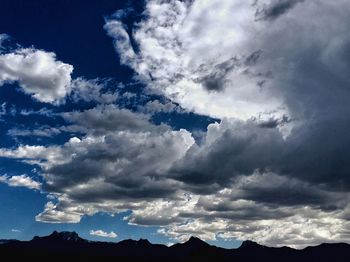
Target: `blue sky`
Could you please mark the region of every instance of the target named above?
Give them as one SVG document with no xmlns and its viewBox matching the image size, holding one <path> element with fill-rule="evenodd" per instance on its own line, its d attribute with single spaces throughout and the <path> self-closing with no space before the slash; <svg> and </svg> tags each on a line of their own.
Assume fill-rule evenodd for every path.
<svg viewBox="0 0 350 262">
<path fill-rule="evenodd" d="M 0 7 L 0 238 L 30 239 L 35 235 L 45 235 L 55 230 L 77 231 L 82 237 L 95 240 L 116 241 L 129 238 L 146 238 L 155 243 L 185 242 L 192 235 L 219 246 L 236 247 L 244 240 L 249 239 L 270 246 L 289 246 L 299 248 L 324 242 L 349 242 L 350 187 L 349 172 L 350 141 L 348 76 L 350 39 L 348 32 L 350 5 L 346 0 L 330 1 L 272 0 L 244 1 L 221 0 L 73 1 L 35 1 L 3 0 Z"/>
</svg>

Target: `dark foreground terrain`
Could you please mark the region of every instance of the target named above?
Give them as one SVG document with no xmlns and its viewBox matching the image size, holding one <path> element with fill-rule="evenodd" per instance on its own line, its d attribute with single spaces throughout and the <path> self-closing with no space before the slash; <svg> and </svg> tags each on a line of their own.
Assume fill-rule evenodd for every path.
<svg viewBox="0 0 350 262">
<path fill-rule="evenodd" d="M 76 232 L 59 232 L 54 231 L 51 235 L 43 237 L 35 237 L 30 241 L 4 240 L 0 240 L 0 261 L 7 261 L 18 258 L 34 258 L 38 261 L 62 259 L 83 259 L 99 261 L 103 258 L 109 258 L 115 261 L 238 261 L 242 261 L 246 262 L 255 261 L 338 261 L 350 261 L 350 245 L 342 243 L 332 244 L 322 244 L 318 246 L 297 250 L 288 247 L 276 248 L 263 246 L 251 241 L 245 241 L 238 249 L 225 249 L 210 245 L 199 239 L 193 237 L 183 244 L 176 244 L 170 247 L 157 244 L 152 244 L 147 240 L 125 240 L 118 243 L 102 242 L 93 242 L 80 238 Z"/>
</svg>

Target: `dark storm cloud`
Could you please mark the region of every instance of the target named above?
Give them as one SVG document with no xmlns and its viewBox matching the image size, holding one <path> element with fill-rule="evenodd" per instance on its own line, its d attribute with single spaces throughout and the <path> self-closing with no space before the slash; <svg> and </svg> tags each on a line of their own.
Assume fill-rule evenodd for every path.
<svg viewBox="0 0 350 262">
<path fill-rule="evenodd" d="M 232 199 L 244 199 L 269 204 L 276 207 L 283 206 L 303 206 L 307 205 L 327 211 L 344 208 L 346 204 L 349 194 L 331 191 L 327 187 L 315 185 L 292 178 L 270 174 L 257 174 L 246 178 L 241 178 L 237 192 L 237 194 L 232 196 Z"/>
<path fill-rule="evenodd" d="M 249 66 L 250 65 L 255 65 L 257 63 L 261 56 L 263 52 L 262 50 L 259 50 L 255 51 L 248 56 L 245 60 L 245 65 Z"/>
<path fill-rule="evenodd" d="M 257 9 L 255 16 L 257 20 L 272 20 L 276 19 L 282 15 L 286 13 L 296 5 L 299 3 L 305 1 L 303 0 L 276 0 L 269 3 L 271 4 L 265 5 L 264 3 L 263 7 Z"/>
<path fill-rule="evenodd" d="M 221 63 L 215 65 L 213 64 L 202 64 L 199 68 L 199 72 L 204 75 L 203 76 L 195 80 L 195 82 L 201 83 L 206 90 L 219 92 L 224 90 L 225 86 L 229 81 L 226 78 L 227 74 L 229 74 L 235 67 L 240 65 L 242 63 L 235 57 L 233 57 L 228 60 Z"/>
<path fill-rule="evenodd" d="M 275 160 L 276 154 L 284 145 L 284 141 L 280 132 L 276 129 L 265 129 L 258 126 L 252 121 L 244 122 L 238 121 L 233 123 L 227 120 L 223 120 L 219 127 L 219 131 L 216 135 L 213 131 L 213 138 L 209 127 L 209 129 L 206 139 L 208 143 L 199 148 L 193 148 L 189 150 L 185 158 L 181 160 L 174 169 L 174 178 L 189 184 L 211 185 L 217 183 L 222 186 L 226 185 L 230 180 L 236 176 L 243 174 L 251 174 L 257 169 L 264 170 L 274 164 Z M 216 129 L 215 124 L 210 127 Z"/>
<path fill-rule="evenodd" d="M 45 177 L 48 182 L 44 188 L 50 192 L 63 193 L 68 193 L 71 199 L 82 201 L 109 199 L 138 198 L 142 199 L 164 197 L 172 194 L 176 189 L 176 182 L 169 180 L 161 176 L 175 160 L 181 156 L 182 147 L 184 142 L 181 134 L 174 133 L 167 131 L 156 133 L 144 132 L 136 133 L 124 132 L 123 131 L 106 135 L 102 138 L 88 138 L 84 140 L 70 144 L 66 144 L 64 149 L 64 154 L 73 154 L 74 157 L 62 164 L 54 164 L 45 170 Z"/>
<path fill-rule="evenodd" d="M 314 26 L 314 22 L 306 22 L 302 28 L 281 19 L 281 23 L 274 25 L 271 33 L 261 38 L 257 44 L 264 51 L 263 56 L 253 54 L 260 59 L 252 59 L 259 68 L 272 69 L 273 76 L 267 84 L 282 94 L 290 116 L 274 117 L 265 120 L 241 122 L 233 122 L 229 120 L 224 120 L 217 129 L 216 133 L 208 131 L 206 143 L 200 147 L 191 149 L 183 160 L 174 167 L 174 178 L 189 184 L 197 185 L 224 185 L 237 175 L 251 175 L 255 170 L 268 171 L 305 181 L 309 183 L 324 184 L 333 190 L 346 191 L 350 190 L 350 167 L 348 163 L 350 157 L 349 120 L 350 116 L 348 71 L 350 67 L 350 63 L 347 58 L 349 53 L 350 38 L 345 28 L 347 29 L 349 6 L 343 10 L 338 10 L 338 16 L 332 16 L 334 27 L 322 20 L 318 26 Z M 280 129 L 290 125 L 290 134 L 283 138 Z M 281 58 L 289 63 L 275 64 Z M 315 9 L 310 5 L 306 12 Z M 323 10 L 325 17 L 329 11 Z M 309 34 L 312 27 L 313 35 Z M 292 6 L 293 1 L 286 6 Z"/>
<path fill-rule="evenodd" d="M 257 120 L 259 126 L 263 128 L 276 128 L 280 126 L 282 126 L 292 122 L 292 121 L 288 116 L 284 115 L 281 118 L 271 117 L 269 119 L 260 121 Z"/>
</svg>

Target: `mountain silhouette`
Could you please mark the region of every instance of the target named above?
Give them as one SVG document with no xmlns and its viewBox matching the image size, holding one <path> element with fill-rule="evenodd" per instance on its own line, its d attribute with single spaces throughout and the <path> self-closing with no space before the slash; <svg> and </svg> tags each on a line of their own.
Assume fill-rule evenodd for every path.
<svg viewBox="0 0 350 262">
<path fill-rule="evenodd" d="M 31 241 L 5 240 L 0 240 L 0 259 L 8 258 L 19 259 L 23 259 L 34 258 L 38 261 L 45 261 L 51 259 L 92 259 L 107 258 L 123 261 L 217 261 L 250 261 L 273 261 L 285 261 L 289 262 L 304 261 L 331 261 L 344 262 L 349 260 L 350 250 L 350 245 L 345 243 L 323 244 L 298 250 L 287 247 L 276 248 L 264 246 L 252 241 L 244 241 L 240 247 L 235 249 L 227 249 L 214 246 L 207 243 L 196 237 L 191 237 L 187 242 L 175 244 L 169 247 L 159 244 L 152 244 L 147 239 L 132 240 L 130 239 L 121 241 L 117 243 L 89 241 L 82 238 L 75 232 L 60 232 L 54 231 L 51 235 L 41 237 L 35 236 Z"/>
<path fill-rule="evenodd" d="M 41 242 L 45 243 L 50 242 L 70 242 L 83 243 L 87 242 L 87 240 L 80 238 L 78 234 L 75 232 L 70 232 L 66 231 L 60 232 L 55 231 L 51 234 L 43 237 L 35 236 L 32 241 L 35 242 Z"/>
</svg>

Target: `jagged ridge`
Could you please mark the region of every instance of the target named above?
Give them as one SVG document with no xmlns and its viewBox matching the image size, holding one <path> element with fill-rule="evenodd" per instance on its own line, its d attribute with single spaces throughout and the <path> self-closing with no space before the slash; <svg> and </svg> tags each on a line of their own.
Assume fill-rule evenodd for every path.
<svg viewBox="0 0 350 262">
<path fill-rule="evenodd" d="M 170 247 L 163 245 L 150 243 L 147 239 L 133 240 L 124 240 L 117 243 L 105 242 L 95 242 L 86 240 L 82 238 L 75 232 L 60 232 L 54 231 L 51 235 L 41 237 L 37 236 L 30 241 L 3 240 L 0 243 L 0 256 L 16 258 L 23 258 L 34 257 L 40 260 L 54 257 L 65 259 L 75 257 L 79 259 L 89 259 L 92 257 L 109 257 L 123 261 L 233 261 L 321 261 L 329 261 L 333 260 L 338 262 L 347 261 L 350 253 L 350 245 L 342 243 L 336 244 L 322 244 L 318 246 L 306 248 L 302 250 L 297 250 L 285 247 L 279 248 L 267 247 L 252 241 L 244 241 L 240 247 L 236 249 L 225 249 L 210 245 L 200 239 L 192 236 L 187 242 L 176 244 Z"/>
</svg>

